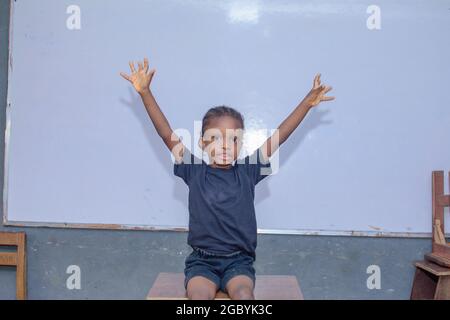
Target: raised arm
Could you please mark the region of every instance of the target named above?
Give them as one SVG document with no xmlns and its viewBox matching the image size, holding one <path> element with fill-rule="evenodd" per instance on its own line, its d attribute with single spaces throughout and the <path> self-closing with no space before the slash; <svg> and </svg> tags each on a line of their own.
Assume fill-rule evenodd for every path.
<svg viewBox="0 0 450 320">
<path fill-rule="evenodd" d="M 156 69 L 149 70 L 148 58 L 144 58 L 144 63 L 138 61 L 138 70 L 135 69 L 134 62 L 129 62 L 131 72 L 131 76 L 121 72 L 119 73 L 123 78 L 131 82 L 135 89 L 139 94 L 150 118 L 157 132 L 164 142 L 170 151 L 174 154 L 175 158 L 181 157 L 184 150 L 184 147 L 179 138 L 172 130 L 168 121 L 158 105 L 150 89 L 150 84 Z"/>
<path fill-rule="evenodd" d="M 320 80 L 320 73 L 315 76 L 313 83 L 313 87 L 310 91 L 294 110 L 280 125 L 275 133 L 265 141 L 263 145 L 260 147 L 264 163 L 268 159 L 291 134 L 298 126 L 306 115 L 309 110 L 320 103 L 322 101 L 327 101 L 335 99 L 335 97 L 323 96 L 333 88 L 330 86 L 321 85 Z"/>
</svg>

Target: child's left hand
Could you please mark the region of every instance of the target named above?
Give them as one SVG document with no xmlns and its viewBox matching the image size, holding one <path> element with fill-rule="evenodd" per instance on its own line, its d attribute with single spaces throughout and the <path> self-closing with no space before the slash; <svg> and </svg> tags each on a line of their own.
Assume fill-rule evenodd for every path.
<svg viewBox="0 0 450 320">
<path fill-rule="evenodd" d="M 313 88 L 311 90 L 307 95 L 304 100 L 310 108 L 311 108 L 317 105 L 322 101 L 328 101 L 333 100 L 336 98 L 331 96 L 332 97 L 323 96 L 333 88 L 330 86 L 321 85 L 320 80 L 321 73 L 320 75 L 320 73 L 315 76 L 313 84 Z"/>
</svg>

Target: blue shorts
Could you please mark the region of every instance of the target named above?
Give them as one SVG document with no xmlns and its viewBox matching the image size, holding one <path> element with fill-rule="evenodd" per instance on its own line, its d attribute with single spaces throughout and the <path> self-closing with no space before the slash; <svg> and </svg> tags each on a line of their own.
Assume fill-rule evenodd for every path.
<svg viewBox="0 0 450 320">
<path fill-rule="evenodd" d="M 184 286 L 186 290 L 188 282 L 193 276 L 203 276 L 214 282 L 222 292 L 227 293 L 226 286 L 227 282 L 233 277 L 237 275 L 245 275 L 249 277 L 255 282 L 255 270 L 253 266 L 255 259 L 254 257 L 243 251 L 236 252 L 230 255 L 222 255 L 212 254 L 202 249 L 199 249 L 194 247 L 194 249 L 186 259 L 184 272 L 185 276 Z"/>
</svg>

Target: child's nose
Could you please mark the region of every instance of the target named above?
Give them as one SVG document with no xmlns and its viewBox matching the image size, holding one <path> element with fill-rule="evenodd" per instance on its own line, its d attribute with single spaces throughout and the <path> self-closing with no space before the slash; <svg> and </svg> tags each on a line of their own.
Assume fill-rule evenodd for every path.
<svg viewBox="0 0 450 320">
<path fill-rule="evenodd" d="M 225 150 L 229 149 L 231 144 L 228 142 L 224 142 L 223 147 L 224 151 Z"/>
</svg>

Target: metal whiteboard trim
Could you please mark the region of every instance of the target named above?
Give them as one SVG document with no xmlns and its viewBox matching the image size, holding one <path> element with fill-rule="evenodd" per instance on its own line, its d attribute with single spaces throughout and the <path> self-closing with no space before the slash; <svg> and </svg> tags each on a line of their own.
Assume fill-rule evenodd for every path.
<svg viewBox="0 0 450 320">
<path fill-rule="evenodd" d="M 431 233 L 405 232 L 375 231 L 355 231 L 333 230 L 309 229 L 262 229 L 258 228 L 258 234 L 296 235 L 307 235 L 330 236 L 342 236 L 365 237 L 372 237 L 401 238 L 431 238 Z M 32 227 L 55 228 L 89 229 L 116 230 L 150 231 L 169 231 L 184 232 L 188 231 L 188 228 L 182 226 L 176 227 L 156 226 L 134 225 L 110 224 L 94 224 L 72 223 L 58 223 L 36 222 L 12 221 L 8 221 L 3 225 L 7 226 L 18 227 Z M 446 238 L 450 235 L 446 234 Z"/>
<path fill-rule="evenodd" d="M 10 8 L 9 27 L 8 50 L 8 59 L 7 63 L 8 67 L 7 86 L 6 116 L 5 133 L 4 165 L 4 173 L 3 196 L 3 224 L 7 224 L 8 206 L 8 188 L 9 166 L 9 150 L 10 144 L 11 122 L 11 106 L 10 91 L 12 71 L 12 53 L 13 31 L 13 20 L 14 6 L 15 0 L 10 0 Z"/>
</svg>

